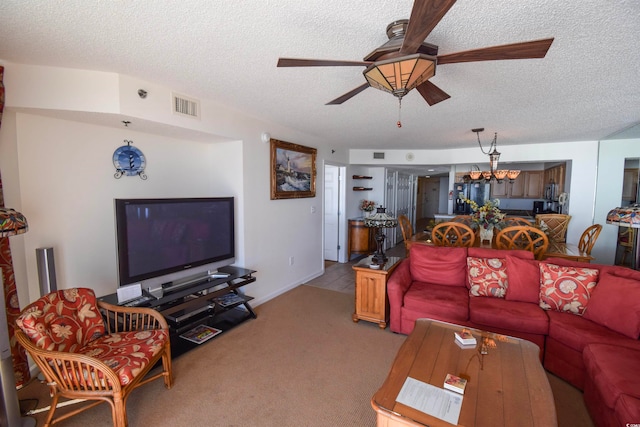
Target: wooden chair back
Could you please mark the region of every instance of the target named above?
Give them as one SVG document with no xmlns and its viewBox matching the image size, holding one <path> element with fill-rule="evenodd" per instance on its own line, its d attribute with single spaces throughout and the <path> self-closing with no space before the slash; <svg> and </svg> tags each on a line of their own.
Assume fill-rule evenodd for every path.
<svg viewBox="0 0 640 427">
<path fill-rule="evenodd" d="M 505 227 L 516 226 L 530 226 L 532 225 L 531 221 L 521 217 L 516 217 L 508 216 L 504 218 L 503 222 L 505 225 Z"/>
<path fill-rule="evenodd" d="M 533 253 L 536 259 L 540 260 L 544 255 L 549 245 L 549 241 L 547 235 L 541 230 L 532 226 L 513 226 L 503 228 L 496 237 L 496 245 L 497 249 L 515 250 L 516 249 L 529 251 Z"/>
<path fill-rule="evenodd" d="M 414 233 L 413 232 L 413 228 L 410 220 L 407 216 L 402 214 L 398 216 L 398 221 L 402 234 L 406 252 L 407 257 L 409 253 L 409 242 Z"/>
<path fill-rule="evenodd" d="M 472 219 L 470 215 L 457 215 L 450 220 L 450 222 L 457 222 L 462 223 L 470 227 L 472 227 L 473 223 Z"/>
<path fill-rule="evenodd" d="M 589 256 L 595 243 L 602 229 L 602 225 L 598 224 L 594 224 L 586 229 L 582 234 L 579 242 L 578 247 L 581 252 L 585 252 Z"/>
<path fill-rule="evenodd" d="M 432 231 L 431 238 L 435 246 L 441 246 L 470 247 L 474 245 L 475 239 L 475 233 L 468 225 L 458 222 L 442 222 L 434 227 Z"/>
<path fill-rule="evenodd" d="M 568 224 L 571 218 L 571 215 L 561 214 L 538 214 L 536 217 L 536 225 L 544 229 L 546 227 L 548 230 L 549 238 L 555 242 L 566 242 L 566 236 Z"/>
</svg>

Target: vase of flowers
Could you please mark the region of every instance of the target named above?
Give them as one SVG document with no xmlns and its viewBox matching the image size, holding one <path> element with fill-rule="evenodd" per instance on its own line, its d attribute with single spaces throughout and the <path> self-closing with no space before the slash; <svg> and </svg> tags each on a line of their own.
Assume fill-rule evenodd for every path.
<svg viewBox="0 0 640 427">
<path fill-rule="evenodd" d="M 360 204 L 360 210 L 364 211 L 364 216 L 367 217 L 371 215 L 375 209 L 375 204 L 377 204 L 373 201 L 366 200 L 362 200 Z"/>
<path fill-rule="evenodd" d="M 470 215 L 472 220 L 477 226 L 479 230 L 481 243 L 487 240 L 490 242 L 492 241 L 495 226 L 502 222 L 506 215 L 500 211 L 499 207 L 500 199 L 488 200 L 481 206 L 469 199 L 465 199 L 463 200 L 469 204 L 472 211 Z"/>
</svg>

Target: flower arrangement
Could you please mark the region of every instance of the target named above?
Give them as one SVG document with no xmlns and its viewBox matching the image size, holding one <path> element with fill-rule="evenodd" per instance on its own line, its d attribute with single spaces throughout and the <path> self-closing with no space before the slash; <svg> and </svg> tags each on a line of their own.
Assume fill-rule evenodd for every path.
<svg viewBox="0 0 640 427">
<path fill-rule="evenodd" d="M 375 204 L 377 204 L 373 201 L 366 200 L 362 200 L 360 204 L 360 210 L 367 212 L 372 212 L 375 208 Z"/>
<path fill-rule="evenodd" d="M 489 229 L 503 221 L 506 215 L 500 211 L 498 207 L 500 202 L 500 199 L 489 200 L 484 203 L 484 205 L 480 206 L 474 201 L 468 199 L 464 199 L 465 202 L 469 204 L 472 211 L 471 216 L 472 221 L 477 224 L 480 228 Z"/>
</svg>

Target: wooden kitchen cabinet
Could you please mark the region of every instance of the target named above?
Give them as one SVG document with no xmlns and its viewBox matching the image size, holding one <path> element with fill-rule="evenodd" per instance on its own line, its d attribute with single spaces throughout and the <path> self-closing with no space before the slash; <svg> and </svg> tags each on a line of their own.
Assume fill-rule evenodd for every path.
<svg viewBox="0 0 640 427">
<path fill-rule="evenodd" d="M 526 171 L 525 179 L 524 193 L 523 197 L 526 198 L 538 199 L 543 197 L 545 185 L 544 180 L 544 171 Z"/>
<path fill-rule="evenodd" d="M 509 182 L 506 178 L 502 183 L 495 182 L 491 184 L 491 198 L 542 198 L 544 191 L 544 171 L 540 170 L 541 171 L 522 171 L 518 177 L 513 182 Z"/>
<path fill-rule="evenodd" d="M 544 185 L 551 183 L 557 184 L 557 194 L 564 192 L 565 184 L 565 179 L 566 167 L 565 163 L 560 165 L 544 170 Z"/>
<path fill-rule="evenodd" d="M 513 183 L 508 183 L 507 185 L 509 189 L 509 196 L 507 197 L 514 198 L 521 198 L 525 197 L 525 191 L 527 183 L 527 171 L 523 171 L 514 181 Z"/>
<path fill-rule="evenodd" d="M 501 183 L 495 182 L 491 183 L 490 192 L 491 190 L 491 198 L 509 198 L 509 189 L 511 184 L 506 179 Z"/>
</svg>

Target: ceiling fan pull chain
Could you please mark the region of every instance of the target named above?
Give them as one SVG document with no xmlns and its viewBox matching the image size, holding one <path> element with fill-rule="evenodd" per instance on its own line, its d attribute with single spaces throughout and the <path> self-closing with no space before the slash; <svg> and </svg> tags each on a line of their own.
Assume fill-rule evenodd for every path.
<svg viewBox="0 0 640 427">
<path fill-rule="evenodd" d="M 400 96 L 399 98 L 399 112 L 398 116 L 397 127 L 400 128 L 402 127 L 401 118 L 401 102 L 402 98 Z"/>
</svg>

